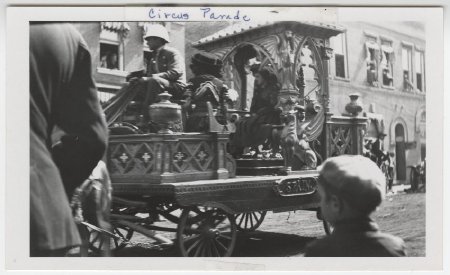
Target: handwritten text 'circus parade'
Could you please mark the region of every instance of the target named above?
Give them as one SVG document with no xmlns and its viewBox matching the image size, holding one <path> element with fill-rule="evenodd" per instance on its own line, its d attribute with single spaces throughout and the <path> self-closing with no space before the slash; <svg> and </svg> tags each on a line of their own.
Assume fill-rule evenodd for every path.
<svg viewBox="0 0 450 275">
<path fill-rule="evenodd" d="M 247 22 L 251 20 L 249 15 L 245 14 L 238 9 L 236 10 L 230 10 L 229 12 L 217 11 L 210 8 L 199 8 L 199 13 L 201 18 L 209 20 L 241 20 Z M 149 11 L 148 15 L 150 19 L 175 20 L 188 20 L 192 19 L 192 11 L 174 11 L 169 9 L 165 9 L 151 8 Z"/>
</svg>

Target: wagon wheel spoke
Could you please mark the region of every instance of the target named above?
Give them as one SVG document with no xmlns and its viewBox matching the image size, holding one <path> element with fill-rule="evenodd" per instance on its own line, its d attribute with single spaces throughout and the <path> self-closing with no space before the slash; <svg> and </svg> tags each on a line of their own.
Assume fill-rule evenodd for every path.
<svg viewBox="0 0 450 275">
<path fill-rule="evenodd" d="M 113 242 L 114 240 L 115 247 L 119 247 L 119 243 L 117 239 L 115 238 L 113 238 Z"/>
<path fill-rule="evenodd" d="M 220 224 L 224 222 L 224 219 L 225 221 L 227 217 L 226 216 L 222 216 L 217 219 L 216 220 L 214 223 L 214 227 L 216 227 Z"/>
<path fill-rule="evenodd" d="M 203 250 L 204 246 L 204 242 L 201 242 L 199 247 L 198 248 L 195 252 L 194 257 L 196 257 L 200 256 L 200 254 Z"/>
<path fill-rule="evenodd" d="M 237 216 L 239 219 L 238 227 L 240 227 L 242 223 L 244 220 L 243 215 L 245 214 L 241 214 Z"/>
<path fill-rule="evenodd" d="M 203 255 L 204 256 L 206 257 L 211 256 L 211 244 L 210 240 L 206 240 L 205 243 L 205 249 Z"/>
<path fill-rule="evenodd" d="M 255 212 L 241 213 L 237 215 L 236 216 L 237 226 L 238 230 L 245 232 L 250 232 L 255 230 L 260 226 L 264 219 L 266 214 L 266 211 L 257 211 Z"/>
<path fill-rule="evenodd" d="M 249 219 L 251 226 L 250 228 L 253 228 L 254 226 L 253 221 L 253 217 L 252 213 L 250 213 L 248 214 L 249 218 Z"/>
<path fill-rule="evenodd" d="M 104 240 L 102 237 L 99 244 L 99 247 L 100 251 L 103 246 Z"/>
<path fill-rule="evenodd" d="M 231 237 L 223 234 L 218 234 L 220 235 L 218 236 L 231 241 L 233 239 Z"/>
<path fill-rule="evenodd" d="M 122 238 L 126 239 L 125 238 L 125 237 L 120 230 L 117 229 L 119 228 L 114 228 L 114 232 Z"/>
<path fill-rule="evenodd" d="M 201 256 L 209 257 L 224 256 L 230 256 L 234 248 L 236 239 L 236 228 L 234 216 L 226 213 L 219 209 L 197 209 L 189 208 L 183 210 L 177 230 L 177 244 L 182 256 L 192 256 L 196 257 Z M 221 242 L 217 238 L 223 239 Z"/>
<path fill-rule="evenodd" d="M 199 249 L 198 247 L 201 243 L 201 241 L 202 241 L 200 237 L 198 237 L 196 241 L 187 249 L 187 254 L 189 255 L 192 250 L 197 247 L 197 249 Z"/>
<path fill-rule="evenodd" d="M 203 220 L 207 217 L 207 214 L 203 212 L 202 212 L 197 215 L 198 216 L 193 216 L 189 218 L 187 222 L 190 224 L 198 223 L 199 222 Z"/>
<path fill-rule="evenodd" d="M 216 245 L 217 241 L 214 239 L 212 243 L 213 250 L 213 254 L 216 254 L 214 255 L 212 256 L 219 256 L 220 258 L 220 254 Z"/>
<path fill-rule="evenodd" d="M 253 218 L 254 216 L 255 221 L 257 222 L 258 221 L 258 217 L 256 213 L 260 214 L 260 212 L 252 212 L 251 214 Z"/>
<path fill-rule="evenodd" d="M 224 251 L 228 250 L 227 249 L 225 245 L 220 241 L 218 239 L 214 240 L 218 243 L 216 244 L 219 244 L 219 248 L 220 246 L 223 250 Z"/>
</svg>

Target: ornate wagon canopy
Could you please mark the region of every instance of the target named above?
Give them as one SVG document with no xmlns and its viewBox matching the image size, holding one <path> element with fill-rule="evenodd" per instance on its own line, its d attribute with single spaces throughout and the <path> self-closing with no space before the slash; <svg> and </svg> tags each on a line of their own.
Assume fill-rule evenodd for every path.
<svg viewBox="0 0 450 275">
<path fill-rule="evenodd" d="M 245 102 L 250 91 L 246 75 L 250 74 L 248 68 L 254 63 L 258 63 L 262 67 L 267 66 L 273 68 L 277 73 L 279 82 L 282 86 L 282 94 L 298 94 L 299 90 L 298 84 L 299 70 L 303 66 L 305 85 L 305 94 L 300 94 L 300 99 L 314 99 L 323 104 L 327 101 L 328 95 L 327 83 L 325 83 L 328 72 L 325 61 L 331 57 L 332 50 L 329 46 L 329 38 L 343 32 L 344 28 L 334 25 L 315 22 L 284 21 L 282 22 L 262 22 L 234 24 L 211 35 L 203 38 L 192 44 L 195 48 L 214 53 L 224 60 L 225 81 L 229 81 L 230 86 L 239 91 L 242 99 L 241 108 L 246 109 Z"/>
<path fill-rule="evenodd" d="M 281 88 L 278 105 L 286 114 L 300 105 L 306 108 L 306 119 L 301 127 L 297 127 L 298 136 L 305 135 L 308 142 L 318 138 L 322 131 L 325 119 L 325 114 L 329 112 L 328 73 L 327 60 L 332 56 L 332 50 L 329 46 L 329 38 L 343 32 L 344 28 L 334 25 L 315 22 L 287 21 L 277 22 L 242 23 L 232 25 L 211 35 L 201 39 L 193 44 L 194 48 L 214 53 L 224 61 L 224 80 L 228 86 L 238 91 L 240 98 L 235 109 L 248 110 L 253 94 L 253 83 L 250 69 L 253 64 L 259 64 L 259 67 L 269 67 L 276 72 Z"/>
</svg>

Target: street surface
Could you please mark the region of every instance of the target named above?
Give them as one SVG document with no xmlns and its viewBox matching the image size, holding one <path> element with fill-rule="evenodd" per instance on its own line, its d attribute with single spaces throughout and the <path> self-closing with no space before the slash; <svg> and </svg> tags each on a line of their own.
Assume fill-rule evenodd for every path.
<svg viewBox="0 0 450 275">
<path fill-rule="evenodd" d="M 321 221 L 317 220 L 315 212 L 303 211 L 296 212 L 268 213 L 260 228 L 256 232 L 244 234 L 239 232 L 235 251 L 233 256 L 240 257 L 273 257 L 302 256 L 307 243 L 325 235 Z M 425 193 L 408 194 L 400 191 L 400 193 L 388 196 L 380 208 L 373 216 L 378 223 L 382 231 L 401 237 L 407 245 L 407 252 L 409 256 L 425 256 Z M 136 233 L 132 239 L 132 243 L 115 254 L 120 257 L 172 257 L 179 256 L 175 247 L 162 249 L 154 245 L 152 240 Z M 175 233 L 163 233 L 162 235 L 169 238 L 174 238 Z"/>
</svg>

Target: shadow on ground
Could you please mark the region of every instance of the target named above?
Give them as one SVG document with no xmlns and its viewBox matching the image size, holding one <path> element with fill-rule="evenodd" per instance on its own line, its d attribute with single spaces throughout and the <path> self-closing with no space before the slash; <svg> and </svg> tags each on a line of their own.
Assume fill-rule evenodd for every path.
<svg viewBox="0 0 450 275">
<path fill-rule="evenodd" d="M 301 256 L 307 243 L 315 239 L 311 237 L 304 237 L 293 234 L 287 234 L 271 232 L 255 231 L 257 232 L 245 233 L 239 233 L 233 255 L 233 257 L 276 257 Z M 115 257 L 178 257 L 179 255 L 176 247 L 172 247 L 163 249 L 153 246 L 134 246 L 130 247 L 126 247 L 115 253 Z"/>
</svg>

